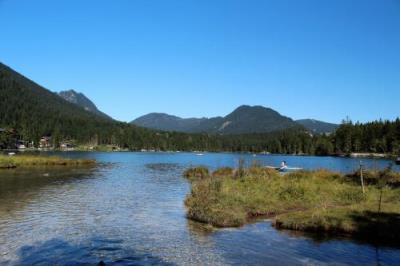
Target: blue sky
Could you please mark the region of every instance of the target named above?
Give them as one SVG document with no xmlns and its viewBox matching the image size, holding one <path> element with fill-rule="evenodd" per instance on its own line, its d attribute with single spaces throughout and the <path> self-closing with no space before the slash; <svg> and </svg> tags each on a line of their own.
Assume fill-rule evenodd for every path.
<svg viewBox="0 0 400 266">
<path fill-rule="evenodd" d="M 241 104 L 265 105 L 295 119 L 312 118 L 338 123 L 347 116 L 354 120 L 394 119 L 400 115 L 400 0 L 337 0 L 333 1 L 307 0 L 228 0 L 141 0 L 92 1 L 71 0 L 65 1 L 43 0 L 0 0 L 0 61 L 20 72 L 52 91 L 72 89 L 82 92 L 94 101 L 101 110 L 120 120 L 129 121 L 148 112 L 165 112 L 185 117 L 192 117 L 225 115 Z"/>
</svg>

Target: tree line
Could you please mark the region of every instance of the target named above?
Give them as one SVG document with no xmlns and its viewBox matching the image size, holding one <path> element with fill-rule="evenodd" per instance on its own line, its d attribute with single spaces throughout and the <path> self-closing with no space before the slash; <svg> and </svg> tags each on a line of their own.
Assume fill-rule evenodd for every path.
<svg viewBox="0 0 400 266">
<path fill-rule="evenodd" d="M 394 121 L 382 120 L 365 123 L 354 123 L 348 119 L 342 122 L 341 126 L 336 131 L 332 138 L 332 142 L 334 146 L 335 152 L 346 154 L 353 152 L 385 153 L 396 154 L 400 154 L 400 119 L 398 118 Z"/>
<path fill-rule="evenodd" d="M 203 134 L 191 134 L 176 132 L 166 132 L 150 130 L 133 126 L 127 123 L 115 122 L 98 125 L 94 124 L 68 125 L 66 130 L 62 123 L 53 126 L 53 130 L 45 131 L 51 135 L 55 148 L 63 140 L 72 139 L 78 143 L 90 145 L 115 145 L 121 148 L 132 150 L 139 150 L 143 149 L 165 151 L 173 150 L 186 151 L 214 151 L 237 152 L 265 152 L 285 154 L 345 155 L 354 152 L 400 154 L 400 118 L 393 121 L 376 121 L 363 124 L 346 121 L 331 135 L 313 135 L 302 129 L 290 129 L 277 132 L 261 134 L 227 135 Z M 6 145 L 7 141 L 14 142 L 16 138 L 33 140 L 38 141 L 39 134 L 28 135 L 35 130 L 30 128 L 16 128 L 17 135 L 8 133 L 0 133 L 0 147 L 11 147 Z"/>
</svg>

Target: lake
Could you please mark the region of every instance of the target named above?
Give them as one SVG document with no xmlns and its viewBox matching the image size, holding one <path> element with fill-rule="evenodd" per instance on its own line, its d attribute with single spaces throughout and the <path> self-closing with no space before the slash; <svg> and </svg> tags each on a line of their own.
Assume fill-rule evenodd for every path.
<svg viewBox="0 0 400 266">
<path fill-rule="evenodd" d="M 77 168 L 41 168 L 33 171 L 21 170 L 0 170 L 0 265 L 96 265 L 102 260 L 108 265 L 333 265 L 400 265 L 400 249 L 370 245 L 346 239 L 326 239 L 316 235 L 305 235 L 288 231 L 277 231 L 265 220 L 236 229 L 224 229 L 216 230 L 204 225 L 186 220 L 184 200 L 190 190 L 190 185 L 181 175 L 188 166 L 203 165 L 213 168 L 224 166 L 236 166 L 241 157 L 248 163 L 255 160 L 265 165 L 279 165 L 281 161 L 287 161 L 289 166 L 309 169 L 326 168 L 343 172 L 350 172 L 358 167 L 359 159 L 327 157 L 263 155 L 217 153 L 207 153 L 202 156 L 190 153 L 100 153 L 68 152 L 55 154 L 72 158 L 93 158 L 101 162 L 95 169 Z M 391 161 L 383 160 L 363 159 L 363 164 L 370 168 L 385 168 Z M 400 171 L 399 166 L 394 166 L 394 170 Z"/>
</svg>

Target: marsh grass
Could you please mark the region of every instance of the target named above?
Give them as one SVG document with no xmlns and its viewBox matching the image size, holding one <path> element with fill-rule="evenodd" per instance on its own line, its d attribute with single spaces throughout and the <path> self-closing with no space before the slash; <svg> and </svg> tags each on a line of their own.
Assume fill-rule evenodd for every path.
<svg viewBox="0 0 400 266">
<path fill-rule="evenodd" d="M 205 167 L 199 166 L 201 167 L 196 167 L 187 169 L 184 173 L 183 176 L 190 180 L 196 180 L 208 178 L 210 174 L 209 169 Z"/>
<path fill-rule="evenodd" d="M 387 228 L 393 225 L 400 229 L 400 220 L 396 218 L 400 216 L 400 189 L 386 184 L 382 189 L 372 182 L 368 183 L 364 194 L 359 184 L 352 178 L 333 172 L 325 170 L 307 171 L 300 171 L 282 175 L 276 171 L 256 166 L 252 166 L 241 170 L 242 172 L 239 179 L 236 170 L 228 168 L 217 169 L 213 174 L 191 176 L 190 173 L 198 173 L 200 170 L 190 170 L 185 173 L 192 183 L 192 190 L 185 201 L 188 218 L 218 227 L 237 227 L 251 221 L 259 216 L 273 218 L 273 223 L 277 228 L 307 231 L 321 231 L 333 233 L 364 234 L 371 228 Z M 391 231 L 381 229 L 376 235 L 389 234 Z M 383 195 L 381 211 L 379 209 L 379 201 L 381 190 Z M 388 176 L 397 176 L 398 174 L 390 172 Z M 208 173 L 202 167 L 201 173 Z M 379 219 L 380 215 L 387 218 Z"/>
<path fill-rule="evenodd" d="M 94 160 L 84 159 L 68 159 L 57 157 L 44 156 L 22 155 L 10 156 L 4 155 L 0 155 L 0 169 L 13 168 L 25 167 L 42 166 L 62 166 L 85 165 L 92 165 L 96 163 Z"/>
<path fill-rule="evenodd" d="M 229 167 L 222 167 L 224 168 L 220 168 L 216 170 L 212 173 L 212 175 L 214 178 L 221 177 L 228 177 L 233 176 L 234 172 L 234 169 Z"/>
<path fill-rule="evenodd" d="M 368 185 L 379 185 L 379 183 L 383 180 L 385 181 L 385 185 L 387 185 L 394 188 L 399 187 L 400 187 L 400 173 L 384 170 L 366 170 L 368 171 L 363 171 L 364 182 Z M 356 183 L 360 183 L 360 171 L 357 171 L 353 173 L 346 176 L 348 179 Z"/>
</svg>

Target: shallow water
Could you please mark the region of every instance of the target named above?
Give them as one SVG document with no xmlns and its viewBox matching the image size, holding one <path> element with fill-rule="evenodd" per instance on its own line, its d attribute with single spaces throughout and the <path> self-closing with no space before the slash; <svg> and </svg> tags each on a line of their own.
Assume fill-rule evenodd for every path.
<svg viewBox="0 0 400 266">
<path fill-rule="evenodd" d="M 184 169 L 192 165 L 204 165 L 214 168 L 222 166 L 235 166 L 241 157 L 249 162 L 255 159 L 266 165 L 277 165 L 284 159 L 290 166 L 303 167 L 308 169 L 323 168 L 346 172 L 356 169 L 360 161 L 353 159 L 325 157 L 261 156 L 210 153 L 203 156 L 185 153 L 60 153 L 64 156 L 78 158 L 94 158 L 103 163 L 94 169 L 82 169 L 58 168 L 51 170 L 44 168 L 29 171 L 9 170 L 0 172 L 0 265 L 95 265 L 102 260 L 110 265 L 271 265 L 398 265 L 400 261 L 400 250 L 395 248 L 377 247 L 348 240 L 332 240 L 316 241 L 312 238 L 288 232 L 276 231 L 268 221 L 262 221 L 237 229 L 212 230 L 206 226 L 188 221 L 185 217 L 184 199 L 191 187 L 182 176 Z M 376 168 L 386 167 L 390 161 L 380 160 L 362 160 L 365 165 Z M 396 165 L 395 170 L 400 170 Z"/>
</svg>

